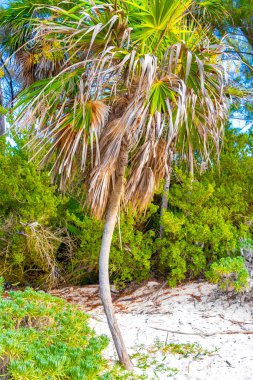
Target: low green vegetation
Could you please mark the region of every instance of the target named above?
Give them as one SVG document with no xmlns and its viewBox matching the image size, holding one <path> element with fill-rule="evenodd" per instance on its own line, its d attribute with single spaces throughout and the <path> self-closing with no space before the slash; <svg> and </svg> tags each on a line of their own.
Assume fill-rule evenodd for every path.
<svg viewBox="0 0 253 380">
<path fill-rule="evenodd" d="M 57 193 L 56 187 L 50 185 L 50 178 L 47 172 L 37 170 L 35 162 L 29 162 L 28 152 L 25 146 L 26 141 L 22 139 L 17 139 L 9 141 L 1 137 L 0 145 L 0 258 L 1 275 L 8 281 L 22 284 L 41 285 L 46 282 L 50 286 L 57 285 L 60 264 L 57 260 L 57 253 L 64 240 L 63 228 L 58 221 L 64 205 L 64 198 Z"/>
<path fill-rule="evenodd" d="M 234 291 L 238 293 L 246 290 L 249 284 L 249 273 L 245 265 L 244 259 L 241 257 L 237 257 L 233 258 L 227 257 L 229 258 L 222 258 L 217 262 L 212 263 L 209 271 L 207 271 L 206 276 L 209 281 L 213 283 L 218 284 L 220 289 L 227 292 L 230 291 Z"/>
<path fill-rule="evenodd" d="M 151 379 L 169 378 L 179 374 L 180 376 L 179 369 L 171 367 L 170 363 L 172 357 L 176 356 L 180 359 L 190 358 L 192 360 L 202 360 L 206 356 L 215 355 L 218 349 L 210 350 L 204 349 L 200 344 L 196 343 L 180 343 L 171 342 L 169 343 L 158 340 L 151 345 L 146 347 L 144 345 L 140 345 L 137 347 L 138 351 L 132 355 L 132 360 L 134 361 L 135 365 L 142 373 L 143 379 L 148 379 L 147 374 L 152 372 L 155 376 Z"/>
<path fill-rule="evenodd" d="M 191 183 L 190 179 L 181 173 L 177 173 L 181 183 L 173 185 L 169 194 L 169 210 L 164 213 L 163 221 L 164 229 L 164 236 L 156 240 L 157 248 L 160 252 L 160 260 L 159 264 L 162 271 L 166 270 L 169 273 L 168 282 L 170 286 L 174 286 L 186 278 L 187 276 L 193 279 L 201 275 L 209 263 L 217 260 L 224 256 L 231 255 L 235 255 L 239 253 L 239 241 L 241 237 L 245 235 L 248 229 L 246 225 L 242 223 L 237 223 L 233 218 L 240 219 L 242 215 L 236 215 L 235 207 L 240 209 L 240 204 L 245 202 L 238 197 L 238 203 L 236 206 L 233 198 L 229 199 L 229 195 L 225 195 L 227 190 L 222 183 L 220 186 L 213 182 L 208 182 L 204 180 Z M 241 188 L 236 190 L 241 193 Z"/>
<path fill-rule="evenodd" d="M 170 365 L 169 364 L 164 362 L 165 361 L 165 357 L 161 358 L 154 354 L 150 354 L 149 350 L 145 351 L 144 353 L 144 351 L 138 352 L 132 355 L 132 359 L 133 359 L 136 366 L 142 373 L 143 379 L 148 379 L 147 372 L 151 370 L 154 373 L 155 377 L 151 380 L 155 379 L 159 379 L 159 377 L 164 376 L 168 378 L 174 376 L 179 372 L 177 368 L 170 367 Z"/>
<path fill-rule="evenodd" d="M 37 292 L 28 288 L 24 291 L 11 292 L 3 296 L 3 289 L 1 289 L 0 310 L 0 371 L 2 379 L 23 380 L 50 380 L 65 379 L 73 380 L 112 379 L 109 374 L 107 362 L 102 358 L 102 351 L 107 346 L 108 338 L 104 336 L 98 336 L 88 327 L 88 317 L 74 307 L 61 300 L 43 292 Z"/>
<path fill-rule="evenodd" d="M 198 359 L 204 356 L 213 354 L 217 351 L 215 350 L 211 351 L 203 348 L 199 343 L 175 343 L 173 342 L 169 343 L 165 343 L 158 340 L 155 344 L 153 348 L 150 349 L 151 352 L 160 352 L 164 354 L 165 355 L 178 355 L 185 358 L 190 357 L 194 359 Z"/>
</svg>

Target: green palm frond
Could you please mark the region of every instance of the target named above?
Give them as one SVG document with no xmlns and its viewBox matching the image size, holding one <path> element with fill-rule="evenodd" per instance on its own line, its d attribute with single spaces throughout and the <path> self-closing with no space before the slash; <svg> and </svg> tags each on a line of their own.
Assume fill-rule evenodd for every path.
<svg viewBox="0 0 253 380">
<path fill-rule="evenodd" d="M 142 2 L 137 2 L 125 1 L 129 6 L 131 13 L 130 12 L 129 23 L 131 27 L 133 24 L 133 43 L 140 45 L 140 51 L 143 53 L 164 52 L 169 44 L 176 42 L 178 33 L 180 30 L 180 24 L 187 16 L 189 8 L 193 2 L 192 0 L 183 0 L 179 2 L 178 0 L 156 0 L 148 1 L 146 0 Z"/>
</svg>

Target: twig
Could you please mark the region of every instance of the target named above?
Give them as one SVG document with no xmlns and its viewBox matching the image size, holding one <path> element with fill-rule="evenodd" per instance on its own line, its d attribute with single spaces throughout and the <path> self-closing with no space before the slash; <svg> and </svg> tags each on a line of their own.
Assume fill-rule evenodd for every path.
<svg viewBox="0 0 253 380">
<path fill-rule="evenodd" d="M 150 300 L 155 301 L 158 297 L 160 292 L 167 284 L 167 279 L 159 288 L 156 292 L 155 290 L 155 296 L 154 294 L 152 298 L 151 296 L 148 300 L 152 299 Z"/>
<path fill-rule="evenodd" d="M 167 332 L 165 344 L 165 347 L 167 345 L 168 337 L 169 333 Z"/>
<path fill-rule="evenodd" d="M 224 320 L 230 322 L 233 324 L 244 325 L 248 324 L 253 325 L 253 320 L 252 322 L 240 321 L 223 318 L 225 317 L 221 315 L 218 315 Z"/>
<path fill-rule="evenodd" d="M 243 334 L 253 334 L 253 331 L 229 331 L 219 332 L 209 333 L 199 332 L 201 333 L 194 332 L 194 333 L 178 331 L 164 329 L 151 326 L 149 326 L 153 329 L 163 331 L 170 333 L 184 335 L 196 335 L 203 336 L 207 337 L 217 335 L 224 335 Z"/>
</svg>

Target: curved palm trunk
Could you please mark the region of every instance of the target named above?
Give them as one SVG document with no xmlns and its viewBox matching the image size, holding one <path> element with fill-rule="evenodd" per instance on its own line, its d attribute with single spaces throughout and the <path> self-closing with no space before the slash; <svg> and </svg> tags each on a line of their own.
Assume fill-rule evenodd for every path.
<svg viewBox="0 0 253 380">
<path fill-rule="evenodd" d="M 117 321 L 114 312 L 110 290 L 109 271 L 109 257 L 112 238 L 116 222 L 121 197 L 124 187 L 124 175 L 128 160 L 128 156 L 127 147 L 123 144 L 121 153 L 119 157 L 119 164 L 114 189 L 110 197 L 107 208 L 106 219 L 102 239 L 99 262 L 99 275 L 100 295 L 109 326 L 120 363 L 122 363 L 126 369 L 131 370 L 133 367 L 125 346 Z"/>
</svg>

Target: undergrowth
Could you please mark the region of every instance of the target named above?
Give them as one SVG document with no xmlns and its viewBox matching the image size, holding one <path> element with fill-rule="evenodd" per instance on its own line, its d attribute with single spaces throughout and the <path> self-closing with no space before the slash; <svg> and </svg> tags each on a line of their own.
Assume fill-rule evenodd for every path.
<svg viewBox="0 0 253 380">
<path fill-rule="evenodd" d="M 230 291 L 235 291 L 237 294 L 246 290 L 248 286 L 250 277 L 247 269 L 245 265 L 245 261 L 243 257 L 236 257 L 234 258 L 228 257 L 226 258 L 222 258 L 217 262 L 211 263 L 210 270 L 206 272 L 206 276 L 209 281 L 213 283 L 218 284 L 219 288 L 223 291 L 229 292 Z"/>
<path fill-rule="evenodd" d="M 4 294 L 1 286 L 0 313 L 0 369 L 1 379 L 22 380 L 77 380 L 112 379 L 107 362 L 102 356 L 102 350 L 108 345 L 108 338 L 104 336 L 96 336 L 93 330 L 88 326 L 88 316 L 74 307 L 61 300 L 43 292 L 37 292 L 29 288 L 24 291 L 9 292 L 8 294 Z M 3 285 L 3 279 L 0 284 Z"/>
<path fill-rule="evenodd" d="M 152 380 L 169 378 L 174 376 L 178 374 L 180 375 L 178 368 L 171 367 L 171 359 L 176 356 L 179 359 L 185 358 L 189 358 L 192 360 L 198 360 L 204 357 L 216 354 L 217 349 L 211 350 L 204 349 L 200 344 L 196 343 L 174 343 L 176 342 L 165 343 L 159 340 L 157 340 L 151 345 L 147 347 L 143 345 L 134 348 L 138 350 L 131 357 L 135 365 L 141 372 L 144 379 L 152 379 Z"/>
</svg>

